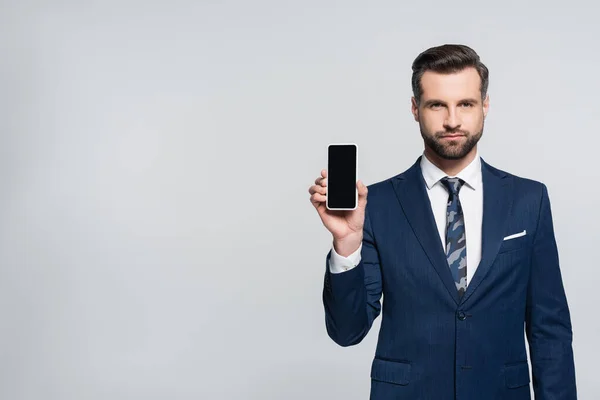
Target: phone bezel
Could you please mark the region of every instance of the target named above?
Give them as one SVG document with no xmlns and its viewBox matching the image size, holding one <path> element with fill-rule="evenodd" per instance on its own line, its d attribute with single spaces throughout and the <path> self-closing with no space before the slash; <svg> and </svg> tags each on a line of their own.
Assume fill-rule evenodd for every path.
<svg viewBox="0 0 600 400">
<path fill-rule="evenodd" d="M 355 146 L 356 150 L 355 176 L 358 177 L 358 147 L 356 143 L 346 142 L 348 143 L 329 143 L 327 147 L 327 170 L 329 173 L 329 148 L 333 146 L 350 146 L 348 145 Z M 358 191 L 355 186 L 355 204 L 354 208 L 330 208 L 328 200 L 328 191 L 326 194 L 326 208 L 329 210 L 347 210 L 349 211 L 356 210 L 358 206 Z"/>
</svg>

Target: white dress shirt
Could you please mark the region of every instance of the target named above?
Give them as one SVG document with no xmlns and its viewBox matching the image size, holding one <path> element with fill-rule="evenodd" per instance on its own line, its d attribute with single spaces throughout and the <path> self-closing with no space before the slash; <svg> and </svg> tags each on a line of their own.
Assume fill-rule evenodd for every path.
<svg viewBox="0 0 600 400">
<path fill-rule="evenodd" d="M 483 191 L 481 163 L 478 151 L 473 161 L 455 176 L 465 181 L 459 192 L 459 197 L 463 212 L 465 224 L 467 260 L 467 285 L 470 282 L 481 259 L 482 226 L 483 214 Z M 420 164 L 430 202 L 442 245 L 444 250 L 446 248 L 445 239 L 447 205 L 449 194 L 440 180 L 447 175 L 430 161 L 423 152 Z M 331 273 L 342 273 L 358 265 L 361 259 L 362 243 L 355 252 L 346 257 L 339 255 L 332 246 L 332 252 L 329 265 Z"/>
</svg>

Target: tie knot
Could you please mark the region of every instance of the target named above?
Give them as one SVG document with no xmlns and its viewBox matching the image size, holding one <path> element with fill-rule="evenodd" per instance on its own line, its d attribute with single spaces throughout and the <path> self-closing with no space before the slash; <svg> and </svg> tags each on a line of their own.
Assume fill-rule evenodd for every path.
<svg viewBox="0 0 600 400">
<path fill-rule="evenodd" d="M 458 178 L 453 178 L 445 177 L 441 179 L 442 184 L 443 184 L 451 195 L 456 196 L 465 182 L 462 179 Z"/>
</svg>

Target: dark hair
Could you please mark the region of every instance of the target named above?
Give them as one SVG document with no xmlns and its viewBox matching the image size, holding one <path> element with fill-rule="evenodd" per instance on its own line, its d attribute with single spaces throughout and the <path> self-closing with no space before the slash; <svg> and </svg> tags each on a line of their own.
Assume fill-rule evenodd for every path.
<svg viewBox="0 0 600 400">
<path fill-rule="evenodd" d="M 419 104 L 422 96 L 421 79 L 423 74 L 428 70 L 440 73 L 453 73 L 461 71 L 468 67 L 472 67 L 476 69 L 481 79 L 480 91 L 482 100 L 484 100 L 486 96 L 489 81 L 488 77 L 489 75 L 488 68 L 481 62 L 478 54 L 471 48 L 465 45 L 453 44 L 446 44 L 439 46 L 430 48 L 419 54 L 414 61 L 412 65 L 412 88 L 417 104 Z"/>
</svg>

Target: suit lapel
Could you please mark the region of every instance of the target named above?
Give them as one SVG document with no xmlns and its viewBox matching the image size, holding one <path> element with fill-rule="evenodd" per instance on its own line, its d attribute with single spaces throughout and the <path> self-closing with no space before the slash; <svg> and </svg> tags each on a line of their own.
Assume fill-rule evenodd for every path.
<svg viewBox="0 0 600 400">
<path fill-rule="evenodd" d="M 459 300 L 458 293 L 450 269 L 449 269 L 444 249 L 441 242 L 426 189 L 426 185 L 420 167 L 421 156 L 417 160 L 413 166 L 404 173 L 399 175 L 392 179 L 395 192 L 406 217 L 412 229 L 426 254 L 453 300 L 458 304 Z"/>
<path fill-rule="evenodd" d="M 467 289 L 460 302 L 464 303 L 476 290 L 489 272 L 503 241 L 507 220 L 512 207 L 512 186 L 513 180 L 509 178 L 506 174 L 492 167 L 481 158 L 482 168 L 483 198 L 482 248 L 482 255 L 481 260 L 471 281 L 468 285 Z"/>
<path fill-rule="evenodd" d="M 475 291 L 489 272 L 503 240 L 503 235 L 506 230 L 505 225 L 512 206 L 512 179 L 508 179 L 508 175 L 492 167 L 481 158 L 482 172 L 483 197 L 482 246 L 482 257 L 477 269 L 464 295 L 460 299 L 454 282 L 438 232 L 420 165 L 421 155 L 410 169 L 392 179 L 393 186 L 398 200 L 411 227 L 431 263 L 453 300 L 458 304 L 464 303 Z"/>
</svg>

